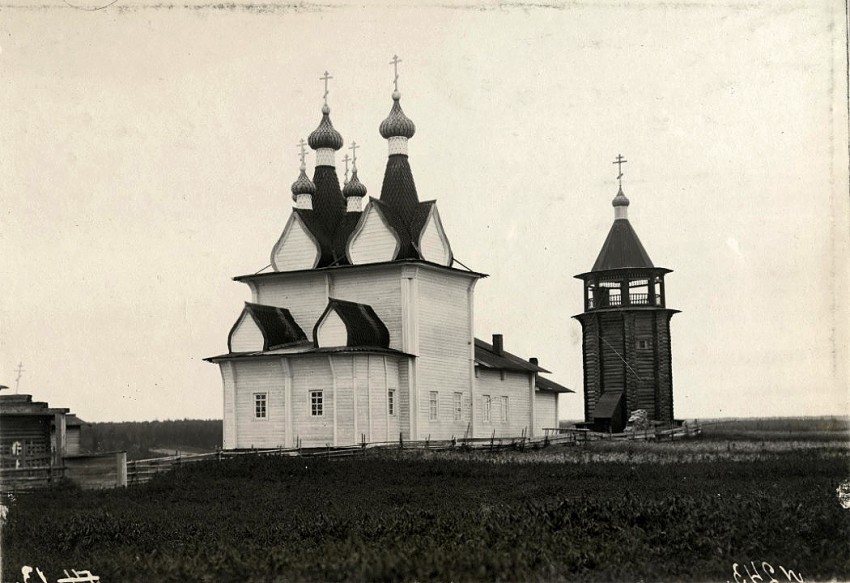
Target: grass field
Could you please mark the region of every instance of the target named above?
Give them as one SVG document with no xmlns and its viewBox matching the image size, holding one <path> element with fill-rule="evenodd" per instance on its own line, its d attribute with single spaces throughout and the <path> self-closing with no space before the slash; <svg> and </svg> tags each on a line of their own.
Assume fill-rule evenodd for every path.
<svg viewBox="0 0 850 583">
<path fill-rule="evenodd" d="M 104 581 L 359 581 L 468 580 L 611 581 L 738 581 L 767 561 L 779 582 L 789 580 L 781 568 L 794 570 L 791 580 L 850 580 L 850 512 L 839 505 L 835 488 L 850 477 L 846 425 L 795 432 L 795 439 L 769 440 L 760 435 L 771 427 L 719 425 L 703 439 L 676 443 L 609 442 L 522 452 L 385 452 L 347 459 L 243 458 L 184 466 L 142 486 L 103 492 L 82 492 L 67 488 L 20 496 L 13 502 L 3 532 L 3 581 L 22 581 L 21 566 L 38 566 L 51 581 L 63 576 L 63 569 L 89 569 Z M 769 572 L 761 571 L 764 583 L 770 581 Z"/>
</svg>

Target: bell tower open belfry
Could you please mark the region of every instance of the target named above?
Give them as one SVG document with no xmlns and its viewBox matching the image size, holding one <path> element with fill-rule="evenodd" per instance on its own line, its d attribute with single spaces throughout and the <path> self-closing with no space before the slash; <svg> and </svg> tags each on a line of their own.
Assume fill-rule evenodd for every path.
<svg viewBox="0 0 850 583">
<path fill-rule="evenodd" d="M 584 281 L 584 312 L 574 317 L 581 323 L 583 335 L 583 355 L 585 426 L 596 431 L 621 432 L 631 414 L 638 410 L 645 410 L 648 420 L 669 424 L 674 423 L 670 320 L 678 311 L 667 307 L 664 280 L 670 269 L 654 266 L 628 219 L 629 201 L 622 189 L 622 164 L 627 162 L 619 155 L 614 163 L 618 165 L 619 190 L 612 202 L 615 212 L 615 220 L 591 271 L 575 276 Z"/>
</svg>

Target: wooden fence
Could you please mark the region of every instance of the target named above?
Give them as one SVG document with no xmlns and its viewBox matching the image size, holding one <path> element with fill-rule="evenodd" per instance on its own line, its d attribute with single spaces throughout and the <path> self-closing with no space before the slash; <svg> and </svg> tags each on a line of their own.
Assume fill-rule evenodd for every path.
<svg viewBox="0 0 850 583">
<path fill-rule="evenodd" d="M 269 448 L 233 450 L 221 450 L 214 452 L 198 454 L 184 454 L 127 462 L 126 476 L 128 485 L 145 483 L 157 475 L 182 465 L 203 461 L 231 459 L 242 456 L 277 456 L 337 458 L 364 455 L 371 450 L 425 450 L 430 451 L 463 450 L 481 450 L 494 451 L 510 449 L 517 450 L 536 449 L 550 445 L 579 445 L 595 441 L 612 440 L 616 441 L 633 440 L 670 440 L 697 437 L 702 433 L 699 424 L 686 426 L 615 434 L 597 433 L 582 429 L 546 428 L 544 437 L 530 438 L 524 434 L 515 438 L 496 437 L 495 431 L 491 437 L 479 438 L 461 438 L 446 440 L 405 441 L 400 434 L 398 441 L 366 443 L 364 435 L 361 444 L 305 448 Z"/>
</svg>

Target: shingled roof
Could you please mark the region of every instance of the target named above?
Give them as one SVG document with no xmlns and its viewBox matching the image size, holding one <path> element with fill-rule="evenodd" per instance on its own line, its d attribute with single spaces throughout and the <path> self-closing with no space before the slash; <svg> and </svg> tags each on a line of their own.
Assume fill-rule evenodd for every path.
<svg viewBox="0 0 850 583">
<path fill-rule="evenodd" d="M 628 219 L 616 219 L 611 228 L 591 271 L 600 271 L 625 268 L 653 268 L 654 266 Z"/>
<path fill-rule="evenodd" d="M 557 393 L 573 393 L 576 392 L 562 385 L 538 375 L 535 381 L 535 385 L 537 389 L 544 392 Z"/>
<path fill-rule="evenodd" d="M 499 351 L 492 345 L 476 337 L 475 342 L 475 364 L 487 368 L 507 371 L 548 373 L 549 371 L 533 363 L 513 354 L 503 350 Z"/>
<path fill-rule="evenodd" d="M 313 329 L 314 344 L 318 349 L 318 331 L 326 316 L 330 311 L 335 311 L 346 327 L 347 333 L 347 347 L 373 347 L 388 348 L 390 341 L 389 330 L 370 305 L 353 302 L 339 299 L 329 298 L 329 302 Z"/>
<path fill-rule="evenodd" d="M 264 343 L 263 350 L 269 350 L 273 348 L 306 341 L 306 335 L 294 319 L 289 310 L 283 308 L 246 302 L 243 314 L 237 321 L 230 333 L 228 340 L 230 346 L 230 338 L 245 315 L 251 317 L 263 335 Z"/>
</svg>

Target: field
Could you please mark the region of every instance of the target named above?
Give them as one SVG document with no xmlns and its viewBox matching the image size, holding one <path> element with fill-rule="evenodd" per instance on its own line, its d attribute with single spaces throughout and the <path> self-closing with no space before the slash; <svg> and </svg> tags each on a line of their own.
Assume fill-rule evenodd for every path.
<svg viewBox="0 0 850 583">
<path fill-rule="evenodd" d="M 769 566 L 776 581 L 850 580 L 850 512 L 839 505 L 835 488 L 850 477 L 846 419 L 829 426 L 802 425 L 780 439 L 766 439 L 760 433 L 784 430 L 733 423 L 708 425 L 705 438 L 677 443 L 611 442 L 519 452 L 374 452 L 346 459 L 249 457 L 183 466 L 145 485 L 105 492 L 84 492 L 67 487 L 19 496 L 12 502 L 3 533 L 3 581 L 22 581 L 21 566 L 39 567 L 52 582 L 67 569 L 88 569 L 105 581 L 285 581 L 298 580 L 411 581 L 528 580 L 551 581 L 719 581 L 770 580 Z"/>
</svg>

